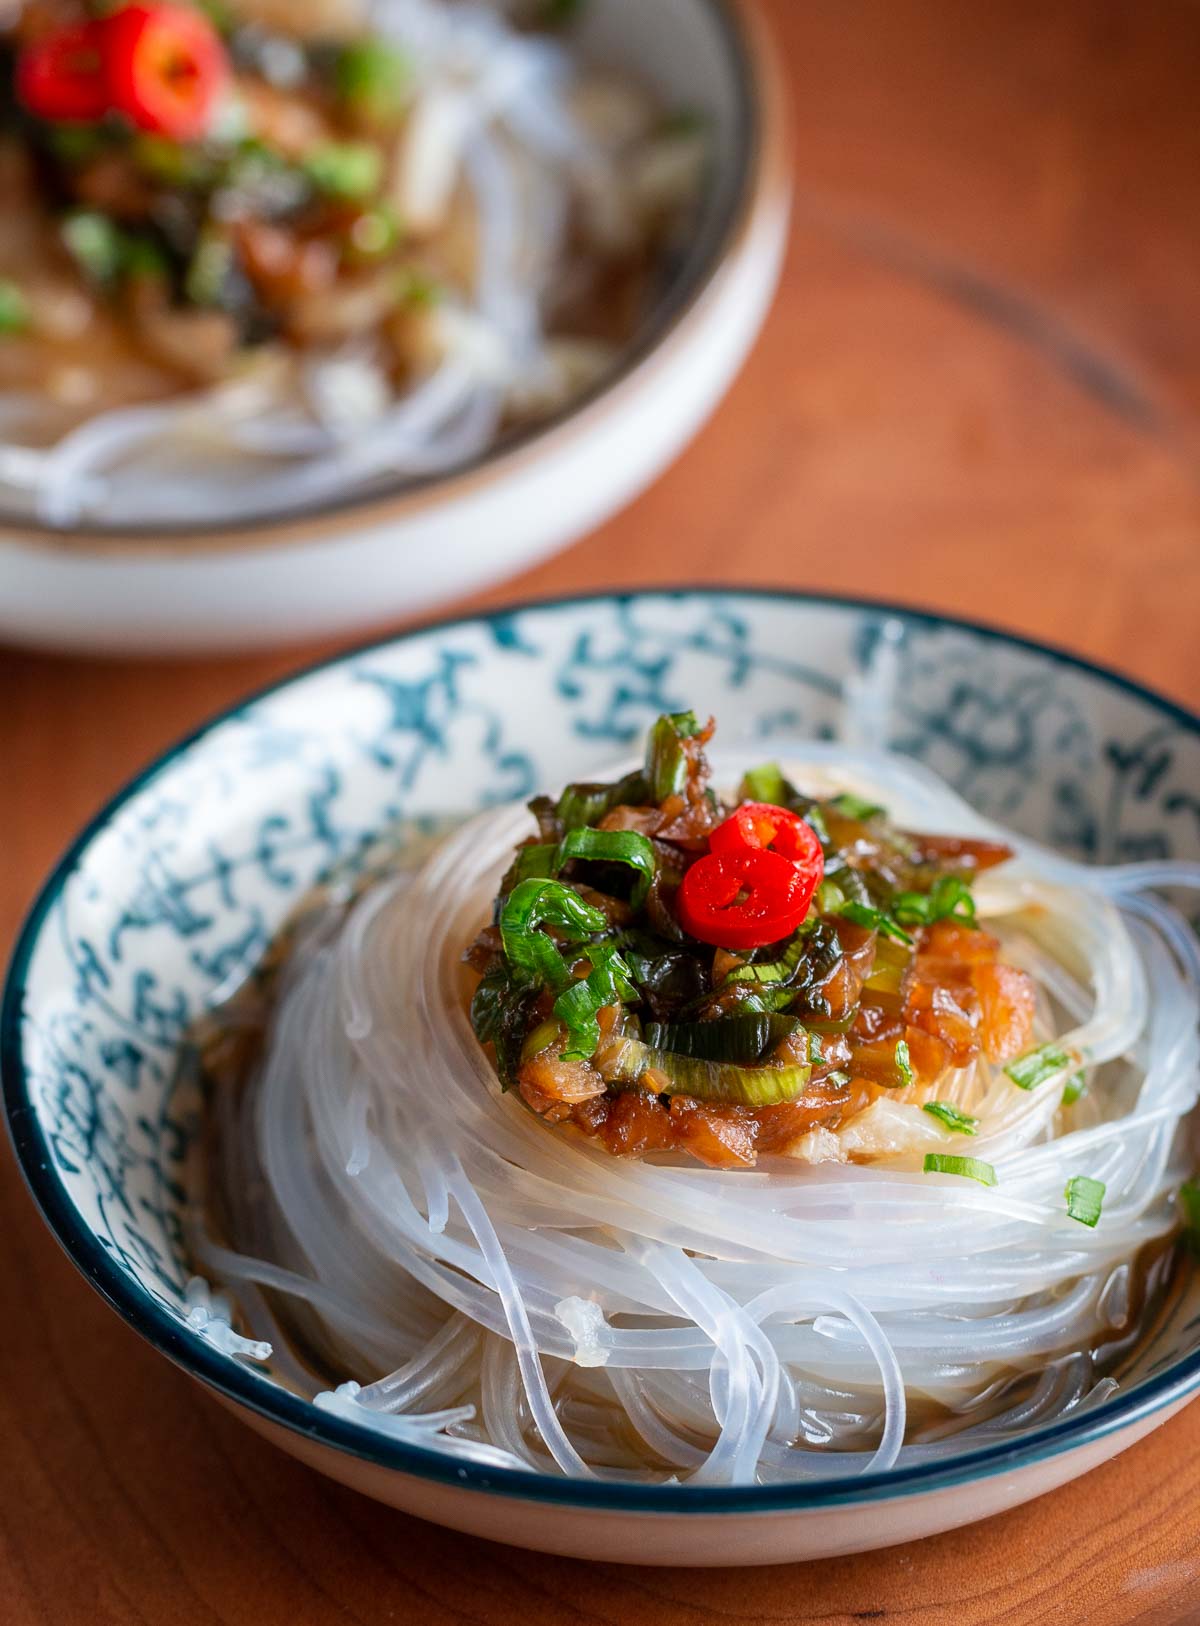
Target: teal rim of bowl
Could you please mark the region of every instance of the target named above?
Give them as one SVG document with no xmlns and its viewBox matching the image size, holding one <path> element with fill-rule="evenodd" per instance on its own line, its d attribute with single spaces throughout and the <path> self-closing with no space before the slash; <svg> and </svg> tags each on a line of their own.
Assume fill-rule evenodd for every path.
<svg viewBox="0 0 1200 1626">
<path fill-rule="evenodd" d="M 48 1226 L 72 1262 L 119 1315 L 171 1361 L 230 1401 L 310 1441 L 378 1466 L 442 1485 L 540 1503 L 620 1513 L 763 1514 L 797 1512 L 869 1503 L 956 1487 L 1027 1467 L 1111 1436 L 1200 1391 L 1200 1349 L 1096 1408 L 946 1461 L 769 1486 L 703 1487 L 625 1484 L 481 1467 L 430 1449 L 390 1439 L 321 1409 L 206 1344 L 115 1263 L 80 1216 L 54 1171 L 50 1150 L 31 1104 L 20 1029 L 27 971 L 45 920 L 86 849 L 120 809 L 197 741 L 250 707 L 316 673 L 426 634 L 472 625 L 488 627 L 518 614 L 549 614 L 576 606 L 686 597 L 792 603 L 895 617 L 918 625 L 956 629 L 991 642 L 1024 648 L 1124 691 L 1160 710 L 1185 729 L 1200 736 L 1200 715 L 1118 672 L 1056 647 L 984 623 L 879 600 L 793 590 L 701 584 L 584 593 L 507 604 L 487 612 L 427 620 L 396 635 L 373 639 L 314 662 L 224 709 L 168 749 L 126 783 L 86 825 L 57 863 L 32 905 L 16 941 L 0 1008 L 0 1076 L 9 1131 L 23 1177 Z"/>
</svg>

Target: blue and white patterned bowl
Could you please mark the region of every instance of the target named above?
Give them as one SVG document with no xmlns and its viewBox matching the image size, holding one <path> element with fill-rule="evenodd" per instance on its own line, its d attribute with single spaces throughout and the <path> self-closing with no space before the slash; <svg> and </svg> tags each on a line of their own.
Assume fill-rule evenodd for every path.
<svg viewBox="0 0 1200 1626">
<path fill-rule="evenodd" d="M 1200 1289 L 1178 1292 L 1116 1395 L 1101 1407 L 953 1461 L 860 1478 L 736 1490 L 614 1486 L 479 1469 L 363 1430 L 298 1398 L 265 1369 L 231 1352 L 185 1301 L 179 1218 L 181 1165 L 198 1123 L 194 1106 L 171 1087 L 181 1034 L 250 969 L 295 901 L 327 871 L 363 852 L 393 819 L 466 813 L 587 771 L 627 750 L 658 712 L 691 706 L 719 717 L 723 741 L 839 732 L 847 691 L 882 638 L 893 644 L 901 675 L 886 732 L 891 744 L 930 765 L 985 812 L 1084 860 L 1200 856 L 1200 719 L 1113 674 L 985 628 L 876 605 L 766 593 L 683 590 L 548 603 L 433 627 L 329 662 L 232 710 L 164 757 L 118 796 L 67 852 L 32 911 L 13 959 L 0 1028 L 6 1107 L 21 1166 L 50 1227 L 92 1283 L 135 1328 L 287 1450 L 374 1496 L 454 1527 L 551 1551 L 664 1563 L 767 1562 L 867 1549 L 961 1524 L 1041 1493 L 1131 1444 L 1200 1391 Z"/>
</svg>

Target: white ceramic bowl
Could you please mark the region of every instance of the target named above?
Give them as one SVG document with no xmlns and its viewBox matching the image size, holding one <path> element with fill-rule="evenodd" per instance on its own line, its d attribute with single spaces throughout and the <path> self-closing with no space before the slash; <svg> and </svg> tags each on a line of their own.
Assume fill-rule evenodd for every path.
<svg viewBox="0 0 1200 1626">
<path fill-rule="evenodd" d="M 580 50 L 606 63 L 626 63 L 658 89 L 666 102 L 702 110 L 713 131 L 713 169 L 693 239 L 617 373 L 561 415 L 454 474 L 280 520 L 138 534 L 82 529 L 62 533 L 0 517 L 0 638 L 79 651 L 166 653 L 244 648 L 362 627 L 414 613 L 519 570 L 606 519 L 653 480 L 711 414 L 757 335 L 778 279 L 788 216 L 787 145 L 778 66 L 749 0 L 589 0 L 580 25 Z"/>
<path fill-rule="evenodd" d="M 196 1116 L 172 1081 L 180 1036 L 195 1017 L 254 964 L 268 938 L 309 887 L 398 815 L 465 813 L 590 771 L 626 752 L 657 713 L 690 705 L 719 717 L 723 743 L 838 731 L 846 693 L 882 636 L 895 647 L 898 680 L 886 723 L 886 739 L 936 770 L 986 813 L 1080 858 L 1199 857 L 1200 719 L 1110 673 L 993 631 L 907 611 L 773 593 L 680 591 L 557 602 L 429 628 L 326 664 L 229 712 L 155 764 L 102 812 L 65 856 L 35 906 L 14 957 L 0 1025 L 4 1094 L 19 1160 L 49 1224 L 89 1280 L 137 1330 L 285 1450 L 382 1501 L 465 1531 L 558 1553 L 660 1564 L 743 1564 L 813 1558 L 889 1545 L 960 1525 L 1041 1494 L 1132 1444 L 1200 1391 L 1200 1283 L 1181 1280 L 1105 1403 L 952 1459 L 865 1476 L 736 1489 L 634 1486 L 483 1469 L 397 1441 L 313 1407 L 275 1378 L 218 1350 L 186 1322 L 176 1191 Z"/>
</svg>

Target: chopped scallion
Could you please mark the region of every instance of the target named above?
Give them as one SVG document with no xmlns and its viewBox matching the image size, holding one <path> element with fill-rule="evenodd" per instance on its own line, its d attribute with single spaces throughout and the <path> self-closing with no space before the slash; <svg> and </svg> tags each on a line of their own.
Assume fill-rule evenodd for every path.
<svg viewBox="0 0 1200 1626">
<path fill-rule="evenodd" d="M 887 811 L 882 806 L 868 801 L 850 792 L 842 792 L 830 799 L 830 805 L 845 818 L 860 822 L 865 822 L 882 815 Z"/>
<path fill-rule="evenodd" d="M 352 115 L 373 126 L 385 126 L 395 122 L 405 109 L 411 88 L 410 65 L 406 54 L 380 38 L 368 37 L 347 43 L 338 54 L 334 69 L 334 83 L 337 96 Z"/>
<path fill-rule="evenodd" d="M 745 772 L 740 789 L 740 798 L 744 801 L 753 801 L 773 805 L 785 805 L 787 788 L 782 769 L 774 762 L 761 765 Z"/>
<path fill-rule="evenodd" d="M 976 906 L 969 887 L 962 879 L 954 876 L 941 876 L 928 893 L 902 892 L 894 900 L 892 912 L 895 919 L 905 926 L 925 926 L 944 919 L 952 919 L 971 926 L 976 925 Z"/>
<path fill-rule="evenodd" d="M 657 862 L 653 845 L 646 836 L 634 831 L 601 831 L 587 827 L 567 831 L 559 845 L 553 873 L 557 874 L 565 863 L 573 859 L 618 863 L 634 868 L 636 876 L 629 902 L 636 908 L 644 901 L 655 875 Z"/>
<path fill-rule="evenodd" d="M 1047 1043 L 1015 1059 L 1003 1069 L 1007 1076 L 1019 1087 L 1026 1090 L 1032 1090 L 1050 1078 L 1071 1066 L 1073 1058 L 1065 1051 L 1052 1043 Z"/>
<path fill-rule="evenodd" d="M 1105 1183 L 1087 1176 L 1074 1176 L 1068 1182 L 1065 1189 L 1068 1217 L 1090 1227 L 1095 1227 L 1100 1216 L 1103 1198 L 1106 1190 Z"/>
<path fill-rule="evenodd" d="M 93 282 L 104 283 L 112 280 L 118 272 L 122 255 L 121 233 L 115 223 L 107 216 L 95 211 L 76 211 L 67 216 L 62 224 L 61 233 L 64 244 L 84 275 Z"/>
<path fill-rule="evenodd" d="M 882 936 L 889 937 L 896 941 L 911 945 L 913 941 L 912 937 L 888 915 L 876 908 L 854 901 L 844 901 L 834 912 L 855 923 L 879 932 Z"/>
<path fill-rule="evenodd" d="M 338 143 L 330 142 L 314 148 L 304 160 L 304 171 L 314 187 L 323 194 L 338 199 L 356 201 L 370 197 L 378 191 L 383 175 L 383 157 L 376 147 L 365 143 L 351 142 Z"/>
<path fill-rule="evenodd" d="M 645 771 L 652 801 L 658 805 L 670 796 L 682 793 L 688 782 L 688 758 L 683 742 L 699 734 L 700 726 L 694 712 L 661 715 L 651 728 L 648 739 Z"/>
<path fill-rule="evenodd" d="M 899 1040 L 895 1047 L 895 1060 L 896 1068 L 902 1080 L 904 1088 L 913 1085 L 916 1080 L 915 1073 L 912 1067 L 908 1044 L 905 1040 Z"/>
<path fill-rule="evenodd" d="M 949 1174 L 971 1179 L 987 1186 L 997 1185 L 997 1176 L 991 1164 L 975 1158 L 939 1153 L 927 1153 L 924 1158 L 923 1172 Z"/>
<path fill-rule="evenodd" d="M 1064 1087 L 1061 1104 L 1064 1107 L 1073 1105 L 1087 1094 L 1088 1088 L 1085 1073 L 1081 1070 L 1068 1080 Z"/>
<path fill-rule="evenodd" d="M 23 293 L 16 283 L 6 278 L 0 278 L 0 334 L 12 334 L 24 331 L 29 325 L 30 315 L 28 303 Z"/>
<path fill-rule="evenodd" d="M 935 1101 L 923 1103 L 923 1110 L 940 1121 L 953 1132 L 970 1135 L 976 1135 L 979 1119 L 964 1113 L 950 1103 Z"/>
</svg>

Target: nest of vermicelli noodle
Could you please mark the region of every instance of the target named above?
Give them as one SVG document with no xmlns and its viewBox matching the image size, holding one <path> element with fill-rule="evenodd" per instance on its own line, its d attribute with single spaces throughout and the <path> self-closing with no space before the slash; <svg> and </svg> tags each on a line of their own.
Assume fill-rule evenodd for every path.
<svg viewBox="0 0 1200 1626">
<path fill-rule="evenodd" d="M 715 1171 L 667 1158 L 615 1159 L 574 1130 L 550 1128 L 500 1087 L 467 1019 L 460 954 L 477 930 L 529 815 L 511 807 L 465 824 L 416 871 L 398 871 L 305 919 L 280 974 L 261 1058 L 240 1095 L 227 1099 L 219 1161 L 234 1247 L 197 1237 L 199 1267 L 234 1289 L 256 1333 L 286 1346 L 279 1305 L 303 1306 L 342 1382 L 317 1400 L 366 1426 L 489 1463 L 573 1474 L 724 1485 L 863 1471 L 957 1452 L 1093 1405 L 1115 1386 L 1097 1357 L 1129 1324 L 1144 1293 L 1137 1263 L 1178 1228 L 1174 1194 L 1189 1170 L 1182 1126 L 1200 1087 L 1200 948 L 1183 919 L 1149 888 L 1200 884 L 1197 866 L 1164 864 L 1088 869 L 1017 841 L 1017 860 L 976 886 L 979 915 L 1038 986 L 1037 1035 L 1082 1059 L 1086 1095 L 1064 1108 L 1062 1071 L 1027 1092 L 984 1061 L 869 1108 L 837 1132 L 859 1161 L 808 1163 L 764 1157 L 753 1171 Z M 795 783 L 868 792 L 908 827 L 977 835 L 997 833 L 927 771 L 897 757 L 805 744 L 785 761 Z M 922 1172 L 928 1149 L 966 1152 L 995 1166 L 996 1186 Z M 1078 1174 L 1105 1182 L 1103 1214 L 1093 1230 L 1068 1217 L 1063 1187 Z M 935 1094 L 981 1120 L 973 1140 L 953 1135 L 920 1109 Z M 715 759 L 718 781 L 734 784 L 745 763 L 734 752 Z"/>
</svg>

